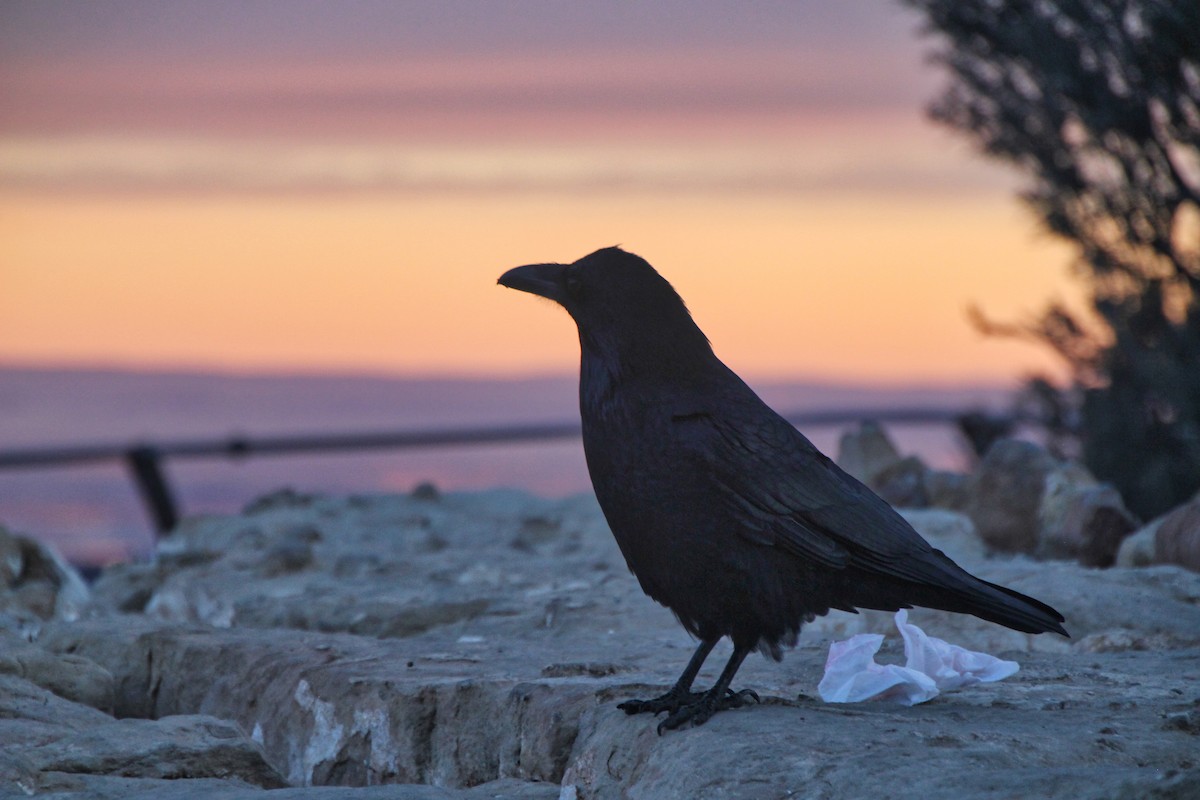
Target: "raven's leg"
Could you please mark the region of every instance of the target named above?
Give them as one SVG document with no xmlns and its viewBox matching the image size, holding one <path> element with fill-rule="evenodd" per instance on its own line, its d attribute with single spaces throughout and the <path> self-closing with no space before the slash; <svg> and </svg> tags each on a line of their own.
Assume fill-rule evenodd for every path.
<svg viewBox="0 0 1200 800">
<path fill-rule="evenodd" d="M 741 706 L 752 700 L 758 702 L 758 695 L 750 690 L 730 691 L 730 683 L 752 647 L 735 645 L 735 649 L 716 683 L 710 690 L 697 696 L 696 700 L 671 711 L 668 717 L 659 724 L 657 731 L 661 734 L 664 729 L 675 729 L 690 721 L 694 725 L 703 724 L 718 711 Z"/>
<path fill-rule="evenodd" d="M 673 715 L 682 707 L 701 698 L 703 694 L 689 691 L 705 660 L 719 640 L 718 637 L 710 640 L 702 640 L 682 674 L 670 691 L 659 697 L 648 700 L 632 699 L 619 704 L 619 708 L 628 714 L 647 713 L 655 714 L 666 711 Z"/>
</svg>

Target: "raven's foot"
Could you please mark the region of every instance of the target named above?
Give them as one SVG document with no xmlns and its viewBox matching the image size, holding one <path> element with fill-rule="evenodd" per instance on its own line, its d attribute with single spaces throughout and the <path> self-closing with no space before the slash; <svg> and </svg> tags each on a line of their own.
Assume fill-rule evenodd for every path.
<svg viewBox="0 0 1200 800">
<path fill-rule="evenodd" d="M 723 696 L 718 697 L 711 692 L 698 692 L 682 691 L 675 688 L 660 697 L 648 700 L 633 699 L 619 704 L 618 708 L 631 715 L 641 713 L 659 714 L 665 711 L 669 715 L 657 727 L 658 732 L 677 729 L 690 722 L 694 726 L 703 724 L 717 712 L 760 702 L 759 696 L 753 691 L 748 689 L 735 692 L 731 689 L 726 689 Z"/>
<path fill-rule="evenodd" d="M 673 711 L 657 727 L 657 731 L 661 736 L 664 730 L 675 730 L 689 723 L 693 726 L 702 725 L 718 711 L 741 707 L 750 703 L 760 703 L 759 696 L 753 691 L 747 689 L 735 692 L 729 688 L 723 696 L 717 697 L 711 692 L 704 693 L 694 702 L 684 705 Z"/>
<path fill-rule="evenodd" d="M 696 703 L 703 697 L 705 693 L 682 690 L 677 686 L 663 695 L 649 700 L 633 699 L 620 703 L 617 707 L 630 715 L 645 713 L 658 714 L 665 711 L 673 715 L 683 707 Z"/>
</svg>

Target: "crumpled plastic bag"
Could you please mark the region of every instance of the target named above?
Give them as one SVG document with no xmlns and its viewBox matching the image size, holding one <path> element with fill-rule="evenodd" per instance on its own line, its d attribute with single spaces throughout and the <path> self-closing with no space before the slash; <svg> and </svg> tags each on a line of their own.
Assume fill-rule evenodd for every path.
<svg viewBox="0 0 1200 800">
<path fill-rule="evenodd" d="M 919 627 L 908 623 L 906 609 L 896 612 L 895 623 L 903 639 L 906 659 L 906 666 L 878 664 L 873 660 L 885 637 L 880 634 L 859 634 L 831 645 L 824 676 L 818 686 L 818 694 L 827 703 L 844 703 L 878 699 L 892 700 L 907 706 L 927 701 L 940 693 L 982 682 L 994 682 L 1015 674 L 1019 669 L 1017 662 L 1003 660 L 984 653 L 975 652 L 927 635 Z"/>
</svg>

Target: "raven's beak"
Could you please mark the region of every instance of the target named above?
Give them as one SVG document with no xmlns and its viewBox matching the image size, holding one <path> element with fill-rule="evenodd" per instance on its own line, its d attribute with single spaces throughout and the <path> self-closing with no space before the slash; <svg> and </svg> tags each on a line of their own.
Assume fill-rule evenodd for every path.
<svg viewBox="0 0 1200 800">
<path fill-rule="evenodd" d="M 499 285 L 545 297 L 561 304 L 565 297 L 562 275 L 566 265 L 553 263 L 521 266 L 511 269 L 503 274 L 498 280 Z"/>
</svg>

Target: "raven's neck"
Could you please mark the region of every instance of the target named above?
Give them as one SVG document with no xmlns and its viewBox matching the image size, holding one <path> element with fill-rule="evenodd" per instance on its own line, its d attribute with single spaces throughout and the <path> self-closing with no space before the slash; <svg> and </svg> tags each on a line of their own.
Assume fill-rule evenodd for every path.
<svg viewBox="0 0 1200 800">
<path fill-rule="evenodd" d="M 580 330 L 581 359 L 580 380 L 580 401 L 582 411 L 602 412 L 625 391 L 633 390 L 639 399 L 650 400 L 656 396 L 672 396 L 693 387 L 718 371 L 725 371 L 703 333 L 689 317 L 684 325 L 657 326 L 653 333 L 621 337 L 606 331 L 598 332 Z"/>
</svg>

